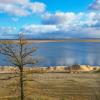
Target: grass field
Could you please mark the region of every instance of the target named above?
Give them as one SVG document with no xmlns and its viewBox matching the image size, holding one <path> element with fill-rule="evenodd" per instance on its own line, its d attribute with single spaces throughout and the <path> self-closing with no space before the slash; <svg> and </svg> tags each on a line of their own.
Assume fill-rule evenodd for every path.
<svg viewBox="0 0 100 100">
<path fill-rule="evenodd" d="M 25 88 L 24 87 L 25 96 L 25 100 L 100 100 L 100 73 L 80 73 L 76 74 L 60 73 L 44 73 L 42 74 L 37 73 L 28 75 L 24 78 L 24 82 Z M 0 100 L 21 100 L 17 98 L 19 94 L 19 90 L 18 83 L 19 85 L 18 77 L 12 74 L 0 74 Z M 12 77 L 14 78 L 9 78 Z"/>
</svg>

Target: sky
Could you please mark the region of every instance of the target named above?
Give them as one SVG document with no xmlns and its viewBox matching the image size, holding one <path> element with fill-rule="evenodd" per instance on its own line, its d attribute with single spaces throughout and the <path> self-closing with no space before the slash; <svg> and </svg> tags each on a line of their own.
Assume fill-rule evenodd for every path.
<svg viewBox="0 0 100 100">
<path fill-rule="evenodd" d="M 33 38 L 100 38 L 100 0 L 0 0 L 0 39 L 6 39 L 17 38 L 18 36 L 18 34 L 23 33 L 25 36 Z"/>
</svg>

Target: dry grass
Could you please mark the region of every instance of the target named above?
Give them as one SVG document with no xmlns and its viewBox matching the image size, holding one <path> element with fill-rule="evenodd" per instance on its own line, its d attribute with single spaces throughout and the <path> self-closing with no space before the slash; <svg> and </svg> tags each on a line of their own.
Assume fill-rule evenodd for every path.
<svg viewBox="0 0 100 100">
<path fill-rule="evenodd" d="M 25 96 L 26 100 L 100 100 L 100 73 L 83 73 L 77 74 L 59 73 L 42 73 L 44 74 L 37 73 L 33 73 L 35 74 L 30 74 L 26 76 L 24 80 L 25 80 L 24 85 L 25 83 Z M 0 83 L 0 100 L 19 100 L 18 97 L 19 93 L 18 82 L 18 77 L 7 80 L 1 80 Z M 1 79 L 13 76 L 13 74 L 0 74 L 0 79 Z"/>
</svg>

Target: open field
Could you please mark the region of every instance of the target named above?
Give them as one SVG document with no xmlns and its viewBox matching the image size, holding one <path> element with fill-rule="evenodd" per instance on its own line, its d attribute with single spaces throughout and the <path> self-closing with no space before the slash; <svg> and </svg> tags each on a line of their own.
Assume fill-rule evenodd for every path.
<svg viewBox="0 0 100 100">
<path fill-rule="evenodd" d="M 33 73 L 35 74 L 30 74 L 26 75 L 26 78 L 24 78 L 25 92 L 25 96 L 26 100 L 100 100 L 100 73 L 80 73 L 76 74 L 62 73 L 43 73 L 41 74 L 37 73 Z M 17 74 L 0 74 L 0 100 L 19 100 L 18 97 L 19 93 L 18 90 L 18 78 L 19 78 Z"/>
</svg>

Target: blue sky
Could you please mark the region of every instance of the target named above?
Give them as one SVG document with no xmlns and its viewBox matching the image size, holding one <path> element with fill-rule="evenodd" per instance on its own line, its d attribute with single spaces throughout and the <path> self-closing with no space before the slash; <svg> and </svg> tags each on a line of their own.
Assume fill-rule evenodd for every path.
<svg viewBox="0 0 100 100">
<path fill-rule="evenodd" d="M 41 2 L 44 2 L 47 6 L 47 10 L 51 12 L 54 12 L 58 10 L 60 11 L 67 12 L 75 12 L 86 11 L 86 9 L 87 9 L 89 4 L 93 2 L 93 0 L 37 0 L 35 1 Z M 35 0 L 33 0 L 34 2 Z"/>
<path fill-rule="evenodd" d="M 34 38 L 75 38 L 79 37 L 84 38 L 88 37 L 92 38 L 96 38 L 100 37 L 100 0 L 0 0 L 0 30 L 1 30 L 0 34 L 0 38 L 15 38 L 16 36 L 16 34 L 18 34 L 22 32 L 26 35 L 29 35 Z"/>
</svg>

